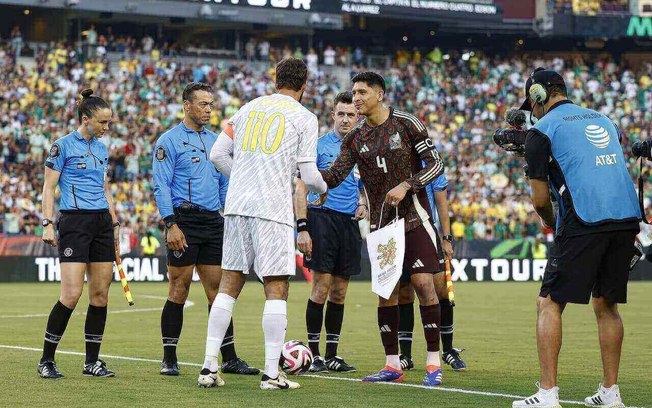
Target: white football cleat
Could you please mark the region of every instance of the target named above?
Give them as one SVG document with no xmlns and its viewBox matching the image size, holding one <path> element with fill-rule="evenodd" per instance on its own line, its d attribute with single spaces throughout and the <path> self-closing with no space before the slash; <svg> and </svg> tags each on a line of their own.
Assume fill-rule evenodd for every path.
<svg viewBox="0 0 652 408">
<path fill-rule="evenodd" d="M 225 382 L 221 378 L 218 372 L 212 372 L 207 368 L 202 369 L 198 378 L 198 386 L 202 388 L 210 388 L 218 386 L 224 386 Z"/>
<path fill-rule="evenodd" d="M 585 405 L 589 407 L 612 408 L 625 408 L 625 406 L 622 402 L 620 394 L 618 385 L 614 384 L 611 388 L 606 388 L 601 384 L 600 384 L 596 393 L 592 396 L 585 398 Z"/>
<path fill-rule="evenodd" d="M 297 389 L 301 387 L 299 383 L 288 380 L 284 372 L 279 372 L 279 376 L 275 379 L 271 379 L 271 378 L 264 374 L 263 375 L 261 380 L 260 385 L 261 390 L 278 390 Z"/>
<path fill-rule="evenodd" d="M 539 381 L 536 385 L 538 389 L 537 393 L 529 397 L 522 400 L 515 401 L 511 404 L 513 408 L 562 408 L 559 402 L 559 387 L 556 386 L 548 390 L 541 389 Z"/>
</svg>

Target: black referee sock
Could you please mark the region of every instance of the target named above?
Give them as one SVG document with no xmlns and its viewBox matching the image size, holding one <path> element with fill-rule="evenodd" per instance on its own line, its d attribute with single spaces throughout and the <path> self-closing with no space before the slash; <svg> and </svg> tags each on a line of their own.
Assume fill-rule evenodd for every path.
<svg viewBox="0 0 652 408">
<path fill-rule="evenodd" d="M 308 299 L 306 310 L 306 324 L 309 348 L 311 349 L 313 356 L 320 356 L 319 347 L 320 336 L 323 319 L 323 314 L 324 304 L 320 304 Z"/>
<path fill-rule="evenodd" d="M 343 321 L 344 309 L 344 304 L 338 304 L 328 301 L 325 314 L 325 319 L 324 323 L 326 332 L 326 348 L 325 359 L 334 358 L 337 354 L 338 345 Z"/>
<path fill-rule="evenodd" d="M 453 312 L 454 308 L 451 304 L 449 299 L 440 299 L 441 315 L 441 330 L 440 334 L 442 343 L 442 351 L 447 352 L 451 351 L 453 347 Z"/>
<path fill-rule="evenodd" d="M 42 357 L 40 362 L 50 361 L 54 361 L 55 351 L 64 333 L 73 310 L 68 308 L 59 301 L 58 301 L 51 310 L 48 320 L 45 333 L 43 351 Z"/>
<path fill-rule="evenodd" d="M 414 304 L 413 303 L 401 304 L 399 306 L 399 317 L 400 315 L 398 336 L 401 354 L 407 357 L 411 358 L 411 352 L 412 340 L 414 325 Z"/>
<path fill-rule="evenodd" d="M 86 317 L 85 326 L 86 361 L 86 364 L 94 364 L 98 359 L 107 317 L 107 306 L 99 307 L 89 304 Z"/>
<path fill-rule="evenodd" d="M 171 362 L 176 362 L 177 360 L 176 349 L 183 323 L 183 311 L 184 305 L 167 300 L 164 306 L 161 316 L 161 330 L 164 353 L 163 360 Z"/>
</svg>

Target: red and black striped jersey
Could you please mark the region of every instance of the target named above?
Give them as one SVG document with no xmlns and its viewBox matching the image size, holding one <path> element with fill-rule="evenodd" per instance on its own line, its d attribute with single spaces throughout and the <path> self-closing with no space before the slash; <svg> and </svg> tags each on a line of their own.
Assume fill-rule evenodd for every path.
<svg viewBox="0 0 652 408">
<path fill-rule="evenodd" d="M 367 191 L 370 210 L 371 229 L 374 230 L 385 225 L 395 217 L 395 210 L 388 205 L 384 207 L 381 223 L 381 208 L 386 195 L 392 189 L 404 181 L 408 182 L 412 188 L 398 206 L 399 217 L 404 218 L 406 223 L 406 232 L 420 225 L 431 216 L 426 192 L 423 188 L 444 172 L 444 165 L 433 143 L 429 138 L 425 125 L 413 115 L 390 108 L 389 117 L 385 122 L 375 127 L 371 126 L 364 120 L 344 137 L 340 154 L 329 170 L 322 170 L 323 177 L 330 189 L 339 186 L 357 163 L 361 179 Z"/>
</svg>

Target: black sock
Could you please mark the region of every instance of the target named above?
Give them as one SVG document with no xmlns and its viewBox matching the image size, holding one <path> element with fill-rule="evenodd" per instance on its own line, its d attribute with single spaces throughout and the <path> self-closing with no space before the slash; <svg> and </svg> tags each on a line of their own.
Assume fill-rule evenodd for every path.
<svg viewBox="0 0 652 408">
<path fill-rule="evenodd" d="M 407 357 L 411 358 L 411 352 L 412 340 L 414 325 L 414 303 L 399 304 L 399 315 L 400 315 L 398 336 L 401 354 Z"/>
<path fill-rule="evenodd" d="M 220 350 L 222 355 L 222 361 L 224 362 L 232 360 L 238 357 L 235 351 L 234 327 L 232 318 L 225 334 Z"/>
<path fill-rule="evenodd" d="M 323 319 L 323 312 L 324 304 L 318 304 L 309 299 L 307 303 L 306 312 L 306 322 L 308 341 L 313 356 L 320 356 L 319 347 L 320 336 Z"/>
<path fill-rule="evenodd" d="M 167 300 L 164 306 L 161 316 L 161 330 L 164 353 L 163 360 L 171 362 L 176 362 L 177 360 L 176 349 L 183 323 L 183 311 L 184 305 Z"/>
<path fill-rule="evenodd" d="M 328 301 L 327 304 L 324 323 L 327 336 L 326 341 L 326 348 L 325 359 L 334 358 L 337 354 L 337 350 L 343 321 L 344 309 L 344 304 L 338 304 Z"/>
<path fill-rule="evenodd" d="M 440 299 L 441 315 L 441 331 L 442 351 L 447 352 L 451 351 L 453 347 L 453 311 L 454 307 L 453 307 L 448 299 Z"/>
<path fill-rule="evenodd" d="M 68 308 L 59 301 L 53 307 L 49 316 L 46 328 L 44 341 L 43 352 L 41 362 L 50 361 L 54 361 L 54 357 L 57 346 L 64 333 L 73 310 Z"/>
<path fill-rule="evenodd" d="M 86 364 L 90 364 L 94 363 L 98 360 L 100 348 L 106 323 L 107 313 L 107 306 L 100 307 L 89 304 L 86 317 L 85 326 L 86 361 Z"/>
</svg>

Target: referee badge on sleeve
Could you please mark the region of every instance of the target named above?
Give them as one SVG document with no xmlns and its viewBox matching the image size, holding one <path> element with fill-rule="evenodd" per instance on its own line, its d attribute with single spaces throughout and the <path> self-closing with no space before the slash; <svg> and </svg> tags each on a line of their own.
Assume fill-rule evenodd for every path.
<svg viewBox="0 0 652 408">
<path fill-rule="evenodd" d="M 161 146 L 156 149 L 156 153 L 155 156 L 158 161 L 162 161 L 166 159 L 167 156 L 164 147 Z"/>
<path fill-rule="evenodd" d="M 55 158 L 59 156 L 60 154 L 60 149 L 59 145 L 55 143 L 55 144 L 52 145 L 49 152 L 49 157 L 51 158 Z"/>
</svg>

